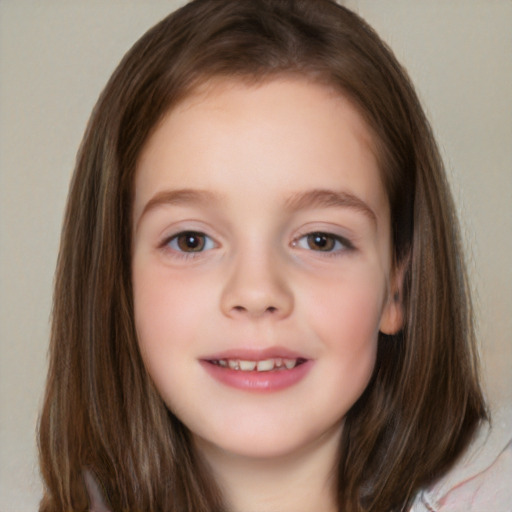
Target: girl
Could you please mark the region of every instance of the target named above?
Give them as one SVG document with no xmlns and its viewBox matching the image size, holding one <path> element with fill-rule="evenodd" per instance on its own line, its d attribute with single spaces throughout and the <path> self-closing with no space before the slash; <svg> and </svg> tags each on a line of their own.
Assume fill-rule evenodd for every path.
<svg viewBox="0 0 512 512">
<path fill-rule="evenodd" d="M 483 467 L 468 448 L 480 427 L 485 438 L 487 414 L 479 383 L 471 310 L 454 208 L 432 133 L 406 74 L 376 34 L 355 14 L 329 0 L 195 0 L 156 25 L 127 53 L 98 101 L 84 138 L 70 192 L 57 271 L 49 375 L 40 426 L 41 469 L 47 488 L 39 510 L 230 511 L 323 511 L 458 510 L 468 510 L 478 488 L 490 510 L 505 510 L 505 487 L 496 480 L 509 460 L 502 437 L 486 445 Z"/>
</svg>

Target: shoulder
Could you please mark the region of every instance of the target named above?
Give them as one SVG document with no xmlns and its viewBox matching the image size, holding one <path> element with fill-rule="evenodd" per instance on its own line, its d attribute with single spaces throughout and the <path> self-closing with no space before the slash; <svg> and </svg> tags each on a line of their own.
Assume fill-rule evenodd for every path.
<svg viewBox="0 0 512 512">
<path fill-rule="evenodd" d="M 420 492 L 409 512 L 512 512 L 512 437 L 512 407 L 507 407 L 496 411 L 493 415 L 491 424 L 483 424 L 473 442 L 455 466 L 443 477 L 431 487 Z"/>
</svg>

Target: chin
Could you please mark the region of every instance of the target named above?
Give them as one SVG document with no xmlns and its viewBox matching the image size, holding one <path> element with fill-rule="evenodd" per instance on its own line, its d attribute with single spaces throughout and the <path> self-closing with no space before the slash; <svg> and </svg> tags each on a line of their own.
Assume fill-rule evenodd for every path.
<svg viewBox="0 0 512 512">
<path fill-rule="evenodd" d="M 224 431 L 222 436 L 215 436 L 209 435 L 205 437 L 194 435 L 195 442 L 198 449 L 206 455 L 233 457 L 263 462 L 268 460 L 285 459 L 289 458 L 293 460 L 298 457 L 318 448 L 323 443 L 329 444 L 333 442 L 337 445 L 342 430 L 343 419 L 335 424 L 319 431 L 301 432 L 295 432 L 277 427 L 269 428 L 253 429 L 249 432 L 243 429 L 237 430 L 236 432 Z"/>
</svg>

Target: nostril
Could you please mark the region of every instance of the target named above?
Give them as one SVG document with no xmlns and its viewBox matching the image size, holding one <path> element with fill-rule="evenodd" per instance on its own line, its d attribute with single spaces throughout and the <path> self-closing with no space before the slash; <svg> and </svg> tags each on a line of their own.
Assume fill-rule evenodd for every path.
<svg viewBox="0 0 512 512">
<path fill-rule="evenodd" d="M 277 312 L 278 308 L 274 306 L 267 306 L 269 307 L 264 307 L 260 309 L 259 310 L 259 314 L 264 313 L 269 313 L 273 314 Z M 239 313 L 243 313 L 251 311 L 252 309 L 240 305 L 236 305 L 231 309 Z"/>
</svg>

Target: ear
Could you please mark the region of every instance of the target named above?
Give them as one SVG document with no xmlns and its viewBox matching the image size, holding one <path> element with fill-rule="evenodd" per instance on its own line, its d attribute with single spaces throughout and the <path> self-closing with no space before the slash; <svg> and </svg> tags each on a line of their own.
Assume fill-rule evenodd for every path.
<svg viewBox="0 0 512 512">
<path fill-rule="evenodd" d="M 388 295 L 385 302 L 382 313 L 379 328 L 380 332 L 387 335 L 394 335 L 402 329 L 404 320 L 403 303 L 403 282 L 406 264 L 404 263 L 397 266 L 393 272 L 388 291 Z"/>
</svg>

